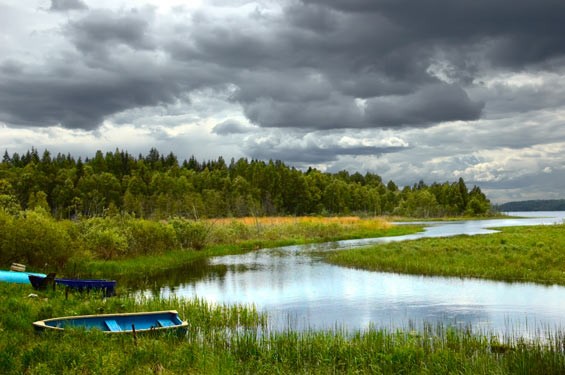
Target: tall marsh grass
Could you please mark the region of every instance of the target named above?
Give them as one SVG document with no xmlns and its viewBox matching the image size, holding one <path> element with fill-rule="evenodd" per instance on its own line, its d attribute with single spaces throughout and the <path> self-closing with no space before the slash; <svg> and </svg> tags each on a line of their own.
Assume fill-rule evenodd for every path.
<svg viewBox="0 0 565 375">
<path fill-rule="evenodd" d="M 420 331 L 370 328 L 364 331 L 348 332 L 339 330 L 295 332 L 291 330 L 269 333 L 266 317 L 251 306 L 218 306 L 199 300 L 188 300 L 118 297 L 105 299 L 89 294 L 71 294 L 67 300 L 61 291 L 41 293 L 36 297 L 28 297 L 31 287 L 23 285 L 0 284 L 0 373 L 5 374 L 286 374 L 387 374 L 391 373 L 526 374 L 562 374 L 565 367 L 565 332 L 553 331 L 541 338 L 499 337 L 441 325 L 427 325 Z M 31 323 L 36 320 L 56 316 L 100 313 L 156 310 L 176 309 L 190 324 L 185 335 L 167 334 L 155 336 L 106 335 L 96 331 L 72 330 L 64 333 L 34 332 Z"/>
<path fill-rule="evenodd" d="M 376 236 L 384 236 L 394 225 L 381 218 L 363 219 L 351 216 L 352 217 L 255 217 L 214 219 L 208 221 L 212 227 L 210 234 L 211 243 L 236 243 L 254 240 L 259 241 L 298 241 L 302 242 L 311 241 L 326 241 L 350 238 L 359 238 L 367 235 Z"/>
</svg>

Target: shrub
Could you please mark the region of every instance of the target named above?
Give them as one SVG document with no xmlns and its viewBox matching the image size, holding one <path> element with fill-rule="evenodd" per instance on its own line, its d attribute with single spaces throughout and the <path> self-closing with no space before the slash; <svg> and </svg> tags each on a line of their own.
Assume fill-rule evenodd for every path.
<svg viewBox="0 0 565 375">
<path fill-rule="evenodd" d="M 71 243 L 71 239 L 64 226 L 57 222 L 45 211 L 40 208 L 33 211 L 27 211 L 20 217 L 14 219 L 12 230 L 7 231 L 7 250 L 6 254 L 11 258 L 10 261 L 15 261 L 37 267 L 44 267 L 47 263 L 59 266 L 63 266 L 72 254 Z"/>
<path fill-rule="evenodd" d="M 134 255 L 145 254 L 143 255 L 156 254 L 160 254 L 168 250 L 171 250 L 178 246 L 177 237 L 174 228 L 164 223 L 146 220 L 127 220 L 128 246 L 128 253 Z"/>
<path fill-rule="evenodd" d="M 127 238 L 116 228 L 94 227 L 89 231 L 85 237 L 87 248 L 93 252 L 98 257 L 105 260 L 109 260 L 126 254 L 128 246 Z"/>
<path fill-rule="evenodd" d="M 234 243 L 251 239 L 252 235 L 250 228 L 250 226 L 240 221 L 234 219 L 229 222 L 225 224 L 216 225 L 212 226 L 212 223 L 208 223 L 209 231 L 208 242 L 218 243 L 221 244 Z"/>
<path fill-rule="evenodd" d="M 5 263 L 10 263 L 14 255 L 13 252 L 13 246 L 11 243 L 14 237 L 12 233 L 14 227 L 13 223 L 14 221 L 14 217 L 4 210 L 0 209 L 0 262 Z"/>
<path fill-rule="evenodd" d="M 176 236 L 178 242 L 182 248 L 189 248 L 197 250 L 200 250 L 204 248 L 208 242 L 211 229 L 209 225 L 201 221 L 191 221 L 179 218 L 175 218 L 170 221 L 170 224 L 174 229 Z"/>
</svg>

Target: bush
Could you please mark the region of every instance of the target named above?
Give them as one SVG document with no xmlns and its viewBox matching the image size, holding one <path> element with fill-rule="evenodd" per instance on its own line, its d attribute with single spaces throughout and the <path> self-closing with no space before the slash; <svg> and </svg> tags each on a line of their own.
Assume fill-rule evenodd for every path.
<svg viewBox="0 0 565 375">
<path fill-rule="evenodd" d="M 178 242 L 182 248 L 189 248 L 197 250 L 200 250 L 204 248 L 208 242 L 210 232 L 210 228 L 206 223 L 199 221 L 191 221 L 179 218 L 175 218 L 170 221 L 170 224 L 174 229 L 176 236 Z"/>
<path fill-rule="evenodd" d="M 134 255 L 145 254 L 143 255 L 156 254 L 160 254 L 168 250 L 171 250 L 178 246 L 177 237 L 174 228 L 167 224 L 153 221 L 136 219 L 127 221 L 128 245 L 128 253 Z"/>
<path fill-rule="evenodd" d="M 128 243 L 126 237 L 116 228 L 95 228 L 86 235 L 86 246 L 98 257 L 105 260 L 115 259 L 116 258 L 122 256 L 127 253 Z"/>
<path fill-rule="evenodd" d="M 5 263 L 10 263 L 13 259 L 14 255 L 13 250 L 14 246 L 10 243 L 14 238 L 12 233 L 14 229 L 14 217 L 4 210 L 0 209 L 0 262 Z"/>
<path fill-rule="evenodd" d="M 210 228 L 209 232 L 208 241 L 213 243 L 222 244 L 235 243 L 251 239 L 252 235 L 251 231 L 249 226 L 237 220 L 233 220 L 226 225 L 218 225 Z M 207 224 L 210 226 L 212 224 Z"/>
<path fill-rule="evenodd" d="M 21 217 L 15 218 L 11 229 L 6 231 L 6 238 L 4 240 L 4 253 L 8 258 L 11 263 L 15 261 L 37 267 L 45 267 L 47 263 L 60 267 L 62 267 L 72 254 L 71 239 L 64 226 L 57 222 L 46 212 L 42 209 L 38 209 L 33 211 L 26 211 Z"/>
</svg>

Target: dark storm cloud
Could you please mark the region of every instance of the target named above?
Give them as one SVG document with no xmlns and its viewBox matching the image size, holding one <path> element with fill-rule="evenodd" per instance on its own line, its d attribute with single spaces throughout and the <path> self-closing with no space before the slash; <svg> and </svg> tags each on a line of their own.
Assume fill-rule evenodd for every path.
<svg viewBox="0 0 565 375">
<path fill-rule="evenodd" d="M 72 10 L 83 10 L 88 9 L 86 4 L 80 0 L 51 0 L 51 6 L 48 10 L 55 12 L 62 12 Z"/>
<path fill-rule="evenodd" d="M 244 106 L 247 117 L 253 122 L 265 127 L 288 127 L 325 129 L 348 128 L 390 128 L 406 126 L 417 127 L 422 127 L 441 122 L 459 120 L 474 120 L 480 116 L 484 103 L 472 101 L 460 87 L 446 84 L 437 84 L 423 87 L 420 91 L 407 95 L 400 95 L 374 98 L 366 100 L 365 105 L 356 103 L 352 97 L 333 96 L 325 100 L 295 101 L 287 101 L 268 99 L 259 99 Z"/>
<path fill-rule="evenodd" d="M 120 45 L 129 47 L 133 50 L 140 50 L 151 49 L 154 47 L 148 35 L 149 33 L 150 20 L 146 19 L 150 15 L 136 11 L 118 14 L 114 12 L 97 10 L 91 12 L 86 16 L 80 20 L 69 23 L 65 30 L 65 32 L 78 50 L 85 54 L 105 52 L 106 53 L 111 53 L 116 51 L 107 51 Z"/>
<path fill-rule="evenodd" d="M 92 130 L 98 127 L 106 116 L 133 108 L 152 106 L 158 106 L 175 103 L 183 94 L 202 85 L 202 80 L 212 79 L 216 76 L 213 70 L 209 70 L 210 76 L 196 76 L 194 80 L 187 79 L 177 80 L 182 76 L 190 77 L 193 70 L 203 70 L 197 66 L 172 69 L 142 61 L 136 64 L 132 62 L 124 66 L 120 60 L 114 60 L 112 71 L 83 67 L 78 64 L 76 69 L 63 69 L 59 67 L 46 76 L 42 74 L 3 76 L 0 82 L 0 121 L 20 126 L 51 126 L 59 124 L 64 127 Z"/>
<path fill-rule="evenodd" d="M 175 103 L 180 100 L 187 102 L 188 93 L 199 88 L 223 86 L 223 80 L 217 70 L 207 64 L 196 62 L 176 65 L 160 61 L 156 57 L 149 31 L 151 24 L 151 11 L 138 11 L 116 12 L 95 10 L 66 25 L 62 31 L 76 48 L 76 52 L 67 50 L 59 56 L 54 53 L 40 64 L 19 64 L 13 60 L 4 60 L 0 66 L 0 121 L 17 126 L 51 126 L 60 124 L 64 127 L 92 130 L 100 126 L 106 117 L 134 108 L 164 106 Z"/>
<path fill-rule="evenodd" d="M 424 126 L 441 122 L 459 120 L 473 120 L 479 117 L 484 104 L 470 100 L 464 90 L 457 86 L 442 84 L 426 86 L 419 92 L 404 96 L 397 96 L 391 99 L 387 98 L 383 99 L 379 98 L 368 102 L 366 113 L 368 118 L 366 121 L 381 127 L 392 127 L 400 125 Z"/>
<path fill-rule="evenodd" d="M 251 103 L 244 104 L 244 112 L 251 121 L 256 124 L 265 127 L 298 128 L 328 129 L 347 128 L 358 128 L 363 127 L 363 120 L 361 111 L 356 105 L 351 98 L 341 98 L 337 97 L 326 100 L 303 102 L 298 101 L 286 102 L 269 98 L 261 98 Z"/>
<path fill-rule="evenodd" d="M 371 13 L 381 15 L 411 34 L 413 42 L 434 40 L 449 44 L 462 42 L 469 43 L 488 43 L 488 57 L 492 63 L 513 66 L 521 66 L 528 63 L 535 63 L 565 53 L 565 46 L 561 39 L 565 32 L 565 23 L 562 18 L 565 13 L 565 2 L 558 0 L 544 0 L 540 1 L 520 0 L 510 2 L 503 0 L 422 0 L 418 1 L 406 0 L 302 0 L 305 4 L 318 6 L 349 14 Z"/>
<path fill-rule="evenodd" d="M 249 154 L 252 158 L 260 159 L 264 160 L 268 159 L 283 160 L 293 163 L 307 166 L 318 163 L 325 163 L 338 160 L 340 156 L 351 155 L 362 155 L 379 156 L 383 154 L 399 152 L 406 149 L 406 147 L 398 147 L 394 146 L 388 147 L 359 146 L 351 147 L 341 147 L 336 145 L 329 147 L 322 147 L 310 145 L 307 147 L 274 147 L 255 144 L 256 145 L 250 145 Z"/>
<path fill-rule="evenodd" d="M 565 23 L 561 19 L 565 11 L 565 2 L 554 0 L 517 0 L 510 3 L 500 0 L 302 0 L 283 3 L 281 12 L 262 12 L 260 7 L 245 14 L 239 11 L 228 16 L 209 7 L 192 14 L 163 15 L 150 8 L 114 11 L 91 8 L 65 23 L 60 35 L 68 44 L 61 50 L 54 49 L 31 65 L 20 69 L 9 55 L 0 60 L 0 120 L 10 124 L 47 126 L 59 123 L 67 127 L 93 129 L 105 119 L 129 109 L 184 102 L 196 89 L 231 90 L 230 101 L 240 105 L 250 121 L 261 127 L 319 129 L 429 127 L 447 121 L 480 119 L 484 115 L 482 97 L 497 101 L 495 96 L 475 89 L 477 96 L 467 95 L 475 88 L 474 78 L 495 68 L 522 70 L 554 68 L 549 62 L 565 55 Z M 79 9 L 84 3 L 77 0 L 52 0 L 51 10 Z M 72 73 L 60 78 L 64 70 Z M 218 134 L 228 130 L 218 127 Z"/>
</svg>

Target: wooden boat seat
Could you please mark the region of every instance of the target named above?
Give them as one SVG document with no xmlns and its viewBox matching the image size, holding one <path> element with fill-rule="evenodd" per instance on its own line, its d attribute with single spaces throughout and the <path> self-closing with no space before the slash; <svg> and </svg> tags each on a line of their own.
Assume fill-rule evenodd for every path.
<svg viewBox="0 0 565 375">
<path fill-rule="evenodd" d="M 162 327 L 170 327 L 176 325 L 169 319 L 160 319 L 158 320 L 157 320 L 161 328 Z"/>
<path fill-rule="evenodd" d="M 117 332 L 122 331 L 122 329 L 116 321 L 117 320 L 105 320 L 105 323 L 108 328 L 110 331 Z"/>
<path fill-rule="evenodd" d="M 10 269 L 10 270 L 18 272 L 25 272 L 26 268 L 26 265 L 18 263 L 12 263 Z"/>
</svg>

